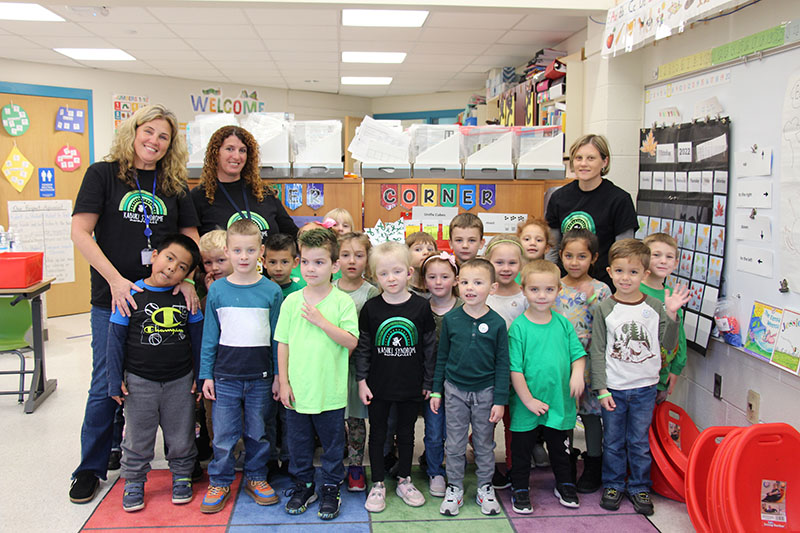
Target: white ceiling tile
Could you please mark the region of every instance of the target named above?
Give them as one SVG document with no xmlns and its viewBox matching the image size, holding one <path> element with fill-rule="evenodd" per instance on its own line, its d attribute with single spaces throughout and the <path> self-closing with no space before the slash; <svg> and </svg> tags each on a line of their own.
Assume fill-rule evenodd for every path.
<svg viewBox="0 0 800 533">
<path fill-rule="evenodd" d="M 399 84 L 395 85 L 394 83 L 388 87 L 389 89 L 386 94 L 393 95 L 403 95 L 424 94 L 436 92 L 440 90 L 443 84 L 425 84 L 421 83 L 411 84 Z"/>
<path fill-rule="evenodd" d="M 541 13 L 529 14 L 514 27 L 515 30 L 540 30 L 547 31 L 558 30 L 574 32 L 583 28 L 587 25 L 587 19 L 588 15 L 570 16 L 551 14 L 545 10 Z"/>
<path fill-rule="evenodd" d="M 490 68 L 508 66 L 517 66 L 527 61 L 532 55 L 528 57 L 522 56 L 518 57 L 508 56 L 484 55 L 478 57 L 471 65 L 484 65 Z"/>
<path fill-rule="evenodd" d="M 251 51 L 246 54 L 237 53 L 226 48 L 201 50 L 198 53 L 203 57 L 209 60 L 218 61 L 232 60 L 237 61 L 250 57 L 257 61 L 266 61 L 270 60 L 269 53 L 265 50 Z M 219 41 L 222 43 L 226 41 Z"/>
<path fill-rule="evenodd" d="M 189 70 L 163 69 L 159 69 L 160 72 L 165 75 L 170 77 L 190 79 L 209 80 L 217 81 L 223 79 L 227 79 L 222 74 L 215 70 L 199 70 L 195 69 Z"/>
<path fill-rule="evenodd" d="M 276 63 L 287 62 L 300 62 L 339 63 L 340 57 L 338 51 L 324 52 L 304 52 L 282 51 L 269 52 Z"/>
<path fill-rule="evenodd" d="M 301 72 L 313 72 L 317 71 L 324 72 L 331 71 L 338 72 L 340 67 L 339 62 L 322 62 L 318 61 L 306 62 L 294 62 L 292 61 L 280 62 L 275 61 L 278 68 L 282 73 Z"/>
<path fill-rule="evenodd" d="M 193 3 L 184 7 L 149 7 L 148 10 L 161 21 L 170 24 L 248 24 L 248 19 L 242 10 L 234 7 L 204 7 L 202 2 Z"/>
<path fill-rule="evenodd" d="M 125 72 L 145 74 L 153 74 L 157 75 L 161 73 L 151 65 L 137 61 L 130 62 L 122 61 L 105 61 L 101 62 L 91 61 L 78 61 L 79 63 L 92 68 L 101 68 L 105 70 L 120 71 Z"/>
<path fill-rule="evenodd" d="M 412 52 L 429 52 L 443 54 L 452 54 L 457 55 L 461 54 L 468 55 L 478 55 L 484 52 L 490 43 L 453 42 L 419 42 L 413 44 Z"/>
<path fill-rule="evenodd" d="M 289 39 L 293 40 L 302 39 L 314 40 L 318 39 L 327 40 L 337 40 L 339 35 L 337 26 L 307 26 L 303 25 L 269 26 L 263 26 L 256 24 L 255 28 L 257 32 L 265 41 L 270 40 L 274 40 Z"/>
<path fill-rule="evenodd" d="M 437 73 L 451 76 L 462 70 L 465 65 L 460 65 L 456 67 L 434 63 L 420 63 L 416 64 L 400 64 L 398 72 Z"/>
<path fill-rule="evenodd" d="M 376 28 L 354 27 L 340 27 L 340 34 L 343 41 L 353 40 L 362 41 L 407 41 L 412 42 L 418 39 L 424 30 L 417 28 Z"/>
<path fill-rule="evenodd" d="M 484 65 L 479 65 L 473 64 L 467 66 L 462 69 L 461 73 L 480 73 L 487 74 L 491 67 Z"/>
<path fill-rule="evenodd" d="M 88 31 L 95 35 L 105 37 L 151 38 L 149 37 L 164 38 L 170 38 L 175 37 L 173 33 L 167 26 L 157 23 L 151 23 L 147 24 L 141 23 L 111 23 L 91 21 L 87 23 L 83 23 L 79 24 Z"/>
<path fill-rule="evenodd" d="M 188 38 L 184 40 L 193 48 L 200 51 L 209 50 L 223 50 L 238 53 L 246 53 L 249 55 L 250 52 L 264 50 L 263 42 L 259 39 L 231 39 L 223 38 L 219 39 L 213 38 L 206 38 L 202 39 L 196 38 Z"/>
<path fill-rule="evenodd" d="M 163 49 L 149 50 L 133 49 L 127 51 L 132 55 L 137 58 L 145 61 L 152 60 L 189 61 L 200 61 L 206 59 L 197 52 L 190 49 L 181 50 Z"/>
<path fill-rule="evenodd" d="M 507 31 L 504 29 L 484 29 L 472 28 L 467 31 L 463 29 L 429 28 L 424 28 L 419 39 L 422 42 L 446 42 L 457 43 L 462 41 L 476 43 L 494 43 Z"/>
<path fill-rule="evenodd" d="M 486 11 L 478 12 L 455 12 L 442 11 L 431 13 L 423 26 L 427 28 L 439 27 L 444 28 L 460 28 L 463 32 L 465 28 L 500 29 L 508 29 L 516 24 L 526 16 L 523 13 L 509 14 L 487 13 Z"/>
<path fill-rule="evenodd" d="M 146 61 L 146 62 L 159 70 L 166 70 L 173 69 L 182 71 L 195 69 L 199 71 L 206 70 L 211 70 L 218 71 L 218 69 L 205 60 L 176 60 L 156 59 L 152 59 Z"/>
<path fill-rule="evenodd" d="M 485 89 L 484 83 L 480 81 L 451 80 L 441 85 L 441 90 L 454 91 L 468 91 L 472 90 L 477 91 Z"/>
<path fill-rule="evenodd" d="M 56 37 L 30 36 L 29 40 L 46 48 L 115 48 L 108 40 L 98 37 Z"/>
<path fill-rule="evenodd" d="M 0 35 L 0 50 L 11 55 L 15 49 L 42 49 L 43 46 L 20 36 L 14 35 Z"/>
<path fill-rule="evenodd" d="M 455 80 L 469 81 L 473 82 L 478 81 L 484 83 L 486 79 L 486 75 L 481 72 L 461 72 L 454 75 L 453 78 Z"/>
<path fill-rule="evenodd" d="M 89 6 L 47 5 L 47 8 L 53 11 L 71 21 L 82 23 L 87 22 L 131 24 L 142 23 L 156 23 L 159 21 L 144 8 L 140 7 L 131 7 L 113 6 L 107 7 L 106 15 L 102 15 L 96 11 L 93 12 Z"/>
<path fill-rule="evenodd" d="M 538 47 L 537 50 L 542 47 L 558 43 L 562 41 L 574 33 L 573 31 L 531 31 L 511 30 L 498 40 L 498 44 L 530 44 L 531 46 Z"/>
<path fill-rule="evenodd" d="M 216 59 L 207 61 L 213 66 L 221 70 L 231 70 L 229 71 L 255 69 L 261 70 L 268 69 L 276 69 L 275 63 L 271 61 L 263 59 L 243 60 L 223 59 L 225 60 Z"/>
<path fill-rule="evenodd" d="M 230 39 L 258 39 L 259 37 L 253 28 L 249 23 L 241 24 L 217 24 L 213 25 L 191 24 L 173 24 L 169 25 L 170 29 L 179 37 L 191 40 L 196 40 L 197 36 L 206 36 L 205 38 L 209 40 Z"/>
<path fill-rule="evenodd" d="M 176 38 L 152 38 L 142 39 L 126 37 L 107 37 L 108 41 L 114 45 L 124 50 L 161 50 L 165 51 L 172 50 L 189 50 L 190 47 L 184 40 Z"/>
<path fill-rule="evenodd" d="M 284 88 L 287 86 L 285 81 L 281 78 L 271 78 L 263 77 L 253 74 L 245 75 L 230 77 L 231 81 L 245 85 L 249 85 Z"/>
<path fill-rule="evenodd" d="M 77 64 L 74 60 L 51 50 L 42 48 L 34 49 L 21 48 L 13 49 L 0 45 L 0 56 L 21 61 L 29 61 L 51 63 L 55 64 L 76 66 Z"/>
<path fill-rule="evenodd" d="M 287 83 L 288 88 L 295 90 L 323 92 L 337 92 L 339 87 L 338 80 L 328 81 L 320 81 L 316 83 L 310 83 L 303 80 L 295 81 L 290 79 Z"/>
<path fill-rule="evenodd" d="M 339 43 L 335 40 L 287 40 L 283 39 L 277 40 L 270 40 L 264 39 L 264 43 L 269 51 L 286 51 L 309 52 L 339 52 Z"/>
<path fill-rule="evenodd" d="M 69 22 L 40 22 L 0 20 L 0 29 L 6 30 L 10 33 L 26 36 L 67 37 L 76 37 L 91 36 L 91 34 L 77 24 Z"/>
<path fill-rule="evenodd" d="M 282 9 L 260 8 L 245 8 L 245 13 L 254 25 L 293 26 L 303 25 L 324 26 L 338 26 L 339 22 L 339 9 L 318 9 L 314 8 L 304 9 Z"/>
<path fill-rule="evenodd" d="M 428 54 L 422 53 L 411 53 L 402 64 L 406 65 L 427 64 L 438 65 L 443 68 L 449 70 L 459 70 L 468 64 L 472 63 L 478 56 L 450 55 L 445 55 L 432 53 Z"/>
<path fill-rule="evenodd" d="M 528 45 L 493 44 L 489 47 L 483 55 L 498 56 L 525 57 L 529 59 L 534 57 L 535 53 L 541 48 L 536 46 Z"/>
<path fill-rule="evenodd" d="M 341 40 L 341 51 L 377 52 L 410 52 L 413 47 L 413 42 L 400 41 L 394 42 L 377 41 L 355 40 Z"/>
</svg>

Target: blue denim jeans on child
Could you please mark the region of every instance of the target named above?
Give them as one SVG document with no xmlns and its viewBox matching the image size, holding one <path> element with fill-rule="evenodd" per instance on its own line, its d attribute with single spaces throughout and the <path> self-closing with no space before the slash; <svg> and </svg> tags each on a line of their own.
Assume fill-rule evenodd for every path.
<svg viewBox="0 0 800 533">
<path fill-rule="evenodd" d="M 424 402 L 423 413 L 424 411 L 424 436 L 423 440 L 425 453 L 427 464 L 427 473 L 430 478 L 438 475 L 445 476 L 446 472 L 443 465 L 444 455 L 444 445 L 446 437 L 446 427 L 445 408 L 444 401 L 442 401 L 437 415 L 431 411 L 429 402 Z"/>
<path fill-rule="evenodd" d="M 343 460 L 343 453 L 346 445 L 344 425 L 344 416 L 345 408 L 315 414 L 308 414 L 298 413 L 292 409 L 286 409 L 286 418 L 288 434 L 290 459 L 289 468 L 290 474 L 296 482 L 309 483 L 314 481 L 314 434 L 318 435 L 323 451 L 321 458 L 321 484 L 340 484 L 346 475 Z"/>
<path fill-rule="evenodd" d="M 648 435 L 648 431 L 652 420 L 656 394 L 656 385 L 626 390 L 609 390 L 616 405 L 615 411 L 602 410 L 602 415 L 604 430 L 604 442 L 602 476 L 603 486 L 624 492 L 626 488 L 625 476 L 628 466 L 630 470 L 627 482 L 627 492 L 631 494 L 650 490 L 651 482 L 650 478 L 651 458 Z"/>
<path fill-rule="evenodd" d="M 109 308 L 92 306 L 90 315 L 92 338 L 92 373 L 90 387 L 81 432 L 81 462 L 72 475 L 73 478 L 79 472 L 92 472 L 100 479 L 106 480 L 109 456 L 111 451 L 114 422 L 114 416 L 117 406 L 116 402 L 108 396 L 109 389 L 107 378 L 107 345 L 109 322 L 111 312 Z"/>
<path fill-rule="evenodd" d="M 267 462 L 271 445 L 266 435 L 266 422 L 272 411 L 271 392 L 273 378 L 271 377 L 249 380 L 239 380 L 218 378 L 214 380 L 216 399 L 213 403 L 212 416 L 214 437 L 213 442 L 214 458 L 208 466 L 210 485 L 226 487 L 231 485 L 235 476 L 235 460 L 233 452 L 240 437 L 244 438 L 245 450 L 244 476 L 246 480 L 263 481 L 267 479 Z"/>
</svg>

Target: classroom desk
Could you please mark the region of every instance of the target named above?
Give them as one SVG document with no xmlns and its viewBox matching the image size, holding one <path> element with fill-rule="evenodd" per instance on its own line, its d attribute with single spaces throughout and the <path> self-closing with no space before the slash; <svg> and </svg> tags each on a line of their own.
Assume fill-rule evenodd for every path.
<svg viewBox="0 0 800 533">
<path fill-rule="evenodd" d="M 57 388 L 57 379 L 46 380 L 44 347 L 42 321 L 42 309 L 41 294 L 50 289 L 54 277 L 24 288 L 0 289 L 0 295 L 17 297 L 11 302 L 12 306 L 27 298 L 31 302 L 34 362 L 34 370 L 27 399 L 24 404 L 24 413 L 30 414 Z"/>
</svg>

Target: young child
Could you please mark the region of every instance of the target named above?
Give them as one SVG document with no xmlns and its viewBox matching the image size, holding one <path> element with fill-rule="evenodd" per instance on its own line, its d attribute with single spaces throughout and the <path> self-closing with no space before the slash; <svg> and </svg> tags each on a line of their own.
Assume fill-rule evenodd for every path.
<svg viewBox="0 0 800 533">
<path fill-rule="evenodd" d="M 292 271 L 300 264 L 295 240 L 292 236 L 278 233 L 270 235 L 265 242 L 264 263 L 267 276 L 281 287 L 282 293 L 284 299 L 290 294 L 305 287 L 305 282 L 301 279 L 292 278 Z"/>
<path fill-rule="evenodd" d="M 477 257 L 479 251 L 484 244 L 483 231 L 483 224 L 479 217 L 470 213 L 460 213 L 451 220 L 449 228 L 450 246 L 454 254 L 459 265 L 471 259 Z"/>
<path fill-rule="evenodd" d="M 611 296 L 611 291 L 607 285 L 591 276 L 592 268 L 598 256 L 599 243 L 595 234 L 585 229 L 569 230 L 561 239 L 560 254 L 561 262 L 567 273 L 561 280 L 561 288 L 556 299 L 555 310 L 568 319 L 574 328 L 583 347 L 588 355 L 590 349 L 593 313 L 594 307 Z M 576 485 L 578 493 L 593 493 L 602 486 L 602 432 L 600 404 L 591 388 L 590 365 L 587 357 L 584 373 L 586 386 L 580 402 L 578 411 L 584 426 L 587 451 L 584 455 L 584 467 L 583 472 Z"/>
<path fill-rule="evenodd" d="M 430 295 L 430 305 L 436 327 L 436 338 L 438 343 L 441 331 L 442 322 L 445 314 L 462 306 L 463 302 L 456 294 L 456 288 L 458 273 L 458 268 L 454 256 L 445 252 L 428 256 L 423 262 L 421 268 L 422 278 Z M 420 462 L 421 466 L 425 462 L 429 483 L 429 493 L 435 497 L 444 497 L 446 489 L 445 475 L 446 471 L 443 465 L 446 422 L 444 402 L 436 413 L 427 408 L 423 409 L 424 417 L 424 453 Z"/>
<path fill-rule="evenodd" d="M 562 505 L 573 508 L 579 506 L 571 460 L 572 432 L 576 422 L 576 401 L 584 390 L 584 366 L 586 354 L 570 322 L 552 309 L 558 294 L 560 271 L 556 265 L 544 260 L 534 260 L 524 267 L 522 273 L 523 291 L 530 305 L 525 313 L 514 321 L 509 332 L 509 343 L 511 378 L 515 394 L 511 397 L 512 464 L 513 510 L 521 514 L 532 513 L 529 489 L 531 457 L 537 438 L 537 428 L 541 426 L 556 482 L 554 494 Z"/>
<path fill-rule="evenodd" d="M 135 283 L 143 292 L 130 291 L 137 306 L 127 318 L 118 310 L 111 314 L 108 341 L 108 359 L 107 372 L 110 396 L 120 405 L 124 404 L 126 430 L 122 443 L 121 476 L 125 481 L 122 506 L 124 511 L 131 512 L 144 508 L 144 486 L 153 456 L 157 429 L 161 427 L 168 451 L 166 456 L 172 476 L 172 503 L 187 504 L 192 498 L 191 476 L 197 452 L 195 446 L 195 373 L 198 368 L 203 318 L 202 313 L 189 314 L 182 294 L 173 295 L 173 289 L 200 263 L 200 252 L 193 240 L 181 234 L 174 234 L 164 238 L 153 252 L 151 275 Z"/>
<path fill-rule="evenodd" d="M 603 493 L 600 506 L 608 510 L 618 510 L 625 492 L 638 513 L 650 516 L 654 511 L 649 492 L 651 459 L 648 440 L 648 429 L 651 423 L 660 371 L 662 367 L 661 346 L 672 352 L 678 341 L 677 310 L 689 300 L 688 292 L 684 287 L 665 296 L 664 302 L 642 293 L 639 287 L 647 274 L 651 252 L 646 245 L 635 239 L 623 239 L 610 246 L 608 273 L 617 290 L 612 297 L 599 304 L 594 312 L 591 351 L 591 383 L 603 410 L 604 442 L 602 471 Z"/>
<path fill-rule="evenodd" d="M 548 241 L 550 234 L 548 225 L 546 221 L 542 219 L 534 217 L 528 217 L 525 221 L 518 226 L 517 235 L 522 244 L 524 252 L 524 258 L 526 262 L 538 259 L 543 259 L 550 246 Z"/>
<path fill-rule="evenodd" d="M 435 325 L 428 301 L 407 291 L 412 272 L 409 249 L 401 243 L 387 241 L 373 249 L 369 262 L 382 291 L 381 295 L 366 302 L 360 314 L 358 346 L 354 354 L 360 399 L 368 407 L 370 424 L 369 449 L 373 484 L 364 507 L 370 512 L 380 512 L 385 508 L 384 461 L 383 450 L 387 433 L 387 424 L 390 408 L 394 405 L 397 412 L 397 441 L 399 456 L 397 495 L 409 506 L 417 507 L 425 504 L 425 498 L 413 484 L 410 477 L 414 443 L 414 427 L 422 400 L 428 398 L 433 374 L 435 339 Z"/>
<path fill-rule="evenodd" d="M 201 237 L 199 241 L 199 249 L 202 257 L 203 277 L 203 288 L 207 294 L 208 290 L 213 282 L 229 275 L 233 272 L 233 267 L 225 254 L 224 250 L 226 243 L 226 234 L 225 230 L 212 230 Z"/>
<path fill-rule="evenodd" d="M 426 298 L 430 297 L 425 288 L 425 282 L 423 278 L 420 274 L 421 270 L 421 266 L 426 257 L 430 256 L 437 251 L 437 247 L 436 242 L 432 236 L 425 232 L 419 231 L 413 233 L 406 238 L 405 244 L 410 249 L 411 265 L 414 271 L 409 287 L 410 292 Z"/>
<path fill-rule="evenodd" d="M 302 514 L 317 497 L 314 480 L 315 433 L 323 447 L 321 472 L 322 484 L 318 517 L 326 521 L 338 517 L 340 505 L 339 487 L 345 477 L 342 453 L 345 447 L 344 426 L 347 399 L 348 361 L 350 352 L 356 347 L 358 330 L 356 309 L 352 299 L 331 284 L 331 275 L 339 269 L 339 246 L 336 233 L 330 229 L 318 228 L 304 232 L 299 238 L 302 274 L 307 284 L 305 288 L 289 295 L 283 305 L 275 336 L 278 343 L 280 398 L 286 409 L 290 456 L 290 472 L 296 483 L 288 492 L 291 496 L 284 509 L 290 514 Z"/>
<path fill-rule="evenodd" d="M 465 456 L 469 430 L 471 424 L 478 483 L 476 500 L 484 515 L 495 515 L 501 511 L 492 486 L 492 478 L 494 471 L 494 425 L 501 420 L 508 400 L 509 380 L 508 339 L 504 319 L 486 304 L 487 297 L 497 289 L 494 267 L 488 260 L 478 258 L 466 262 L 460 266 L 458 281 L 460 295 L 464 302 L 463 306 L 448 313 L 443 320 L 439 343 L 430 409 L 435 413 L 439 412 L 443 393 L 447 413 L 446 464 L 448 483 L 445 497 L 440 507 L 440 514 L 455 517 L 463 504 L 464 486 Z"/>
<path fill-rule="evenodd" d="M 211 284 L 206 304 L 206 319 L 204 324 L 200 378 L 204 380 L 203 395 L 213 401 L 212 418 L 214 429 L 213 444 L 214 458 L 208 467 L 210 483 L 201 506 L 201 513 L 215 513 L 221 511 L 230 495 L 230 486 L 234 479 L 234 447 L 242 436 L 245 444 L 244 489 L 259 505 L 277 504 L 278 497 L 267 481 L 267 461 L 271 445 L 266 436 L 266 424 L 271 408 L 270 396 L 277 392 L 277 378 L 275 374 L 275 343 L 273 337 L 282 300 L 280 286 L 262 276 L 258 268 L 258 260 L 262 254 L 261 233 L 257 225 L 249 219 L 241 219 L 231 224 L 227 231 L 226 255 L 233 265 L 233 273 Z"/>
<path fill-rule="evenodd" d="M 655 233 L 646 237 L 643 241 L 649 248 L 651 252 L 649 272 L 639 289 L 645 294 L 663 301 L 666 293 L 664 281 L 674 270 L 678 264 L 678 249 L 677 244 L 673 237 L 665 233 Z M 679 339 L 676 351 L 667 352 L 662 345 L 663 366 L 660 373 L 657 391 L 656 403 L 663 403 L 671 393 L 687 361 L 687 349 L 685 333 L 683 325 L 683 312 L 680 308 L 677 313 L 679 318 Z"/>
<path fill-rule="evenodd" d="M 345 208 L 335 208 L 324 215 L 323 220 L 328 219 L 334 220 L 336 224 L 331 228 L 340 235 L 356 231 L 353 217 Z"/>
<path fill-rule="evenodd" d="M 371 247 L 370 239 L 364 234 L 351 232 L 342 236 L 339 241 L 340 247 L 339 261 L 342 277 L 332 283 L 335 287 L 350 295 L 354 302 L 358 314 L 366 302 L 381 292 L 364 278 Z M 361 402 L 358 392 L 358 385 L 355 378 L 355 358 L 350 358 L 348 378 L 348 399 L 345 413 L 347 428 L 347 444 L 349 464 L 347 480 L 349 491 L 364 491 L 366 487 L 363 463 L 366 441 L 366 419 L 368 415 L 367 407 Z"/>
</svg>

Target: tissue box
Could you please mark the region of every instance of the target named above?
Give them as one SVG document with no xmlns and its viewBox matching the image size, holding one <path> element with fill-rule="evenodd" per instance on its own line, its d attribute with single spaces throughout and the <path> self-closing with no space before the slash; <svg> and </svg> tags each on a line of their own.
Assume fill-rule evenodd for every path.
<svg viewBox="0 0 800 533">
<path fill-rule="evenodd" d="M 41 281 L 43 276 L 43 252 L 5 252 L 0 255 L 0 288 L 8 289 L 25 288 Z"/>
</svg>

